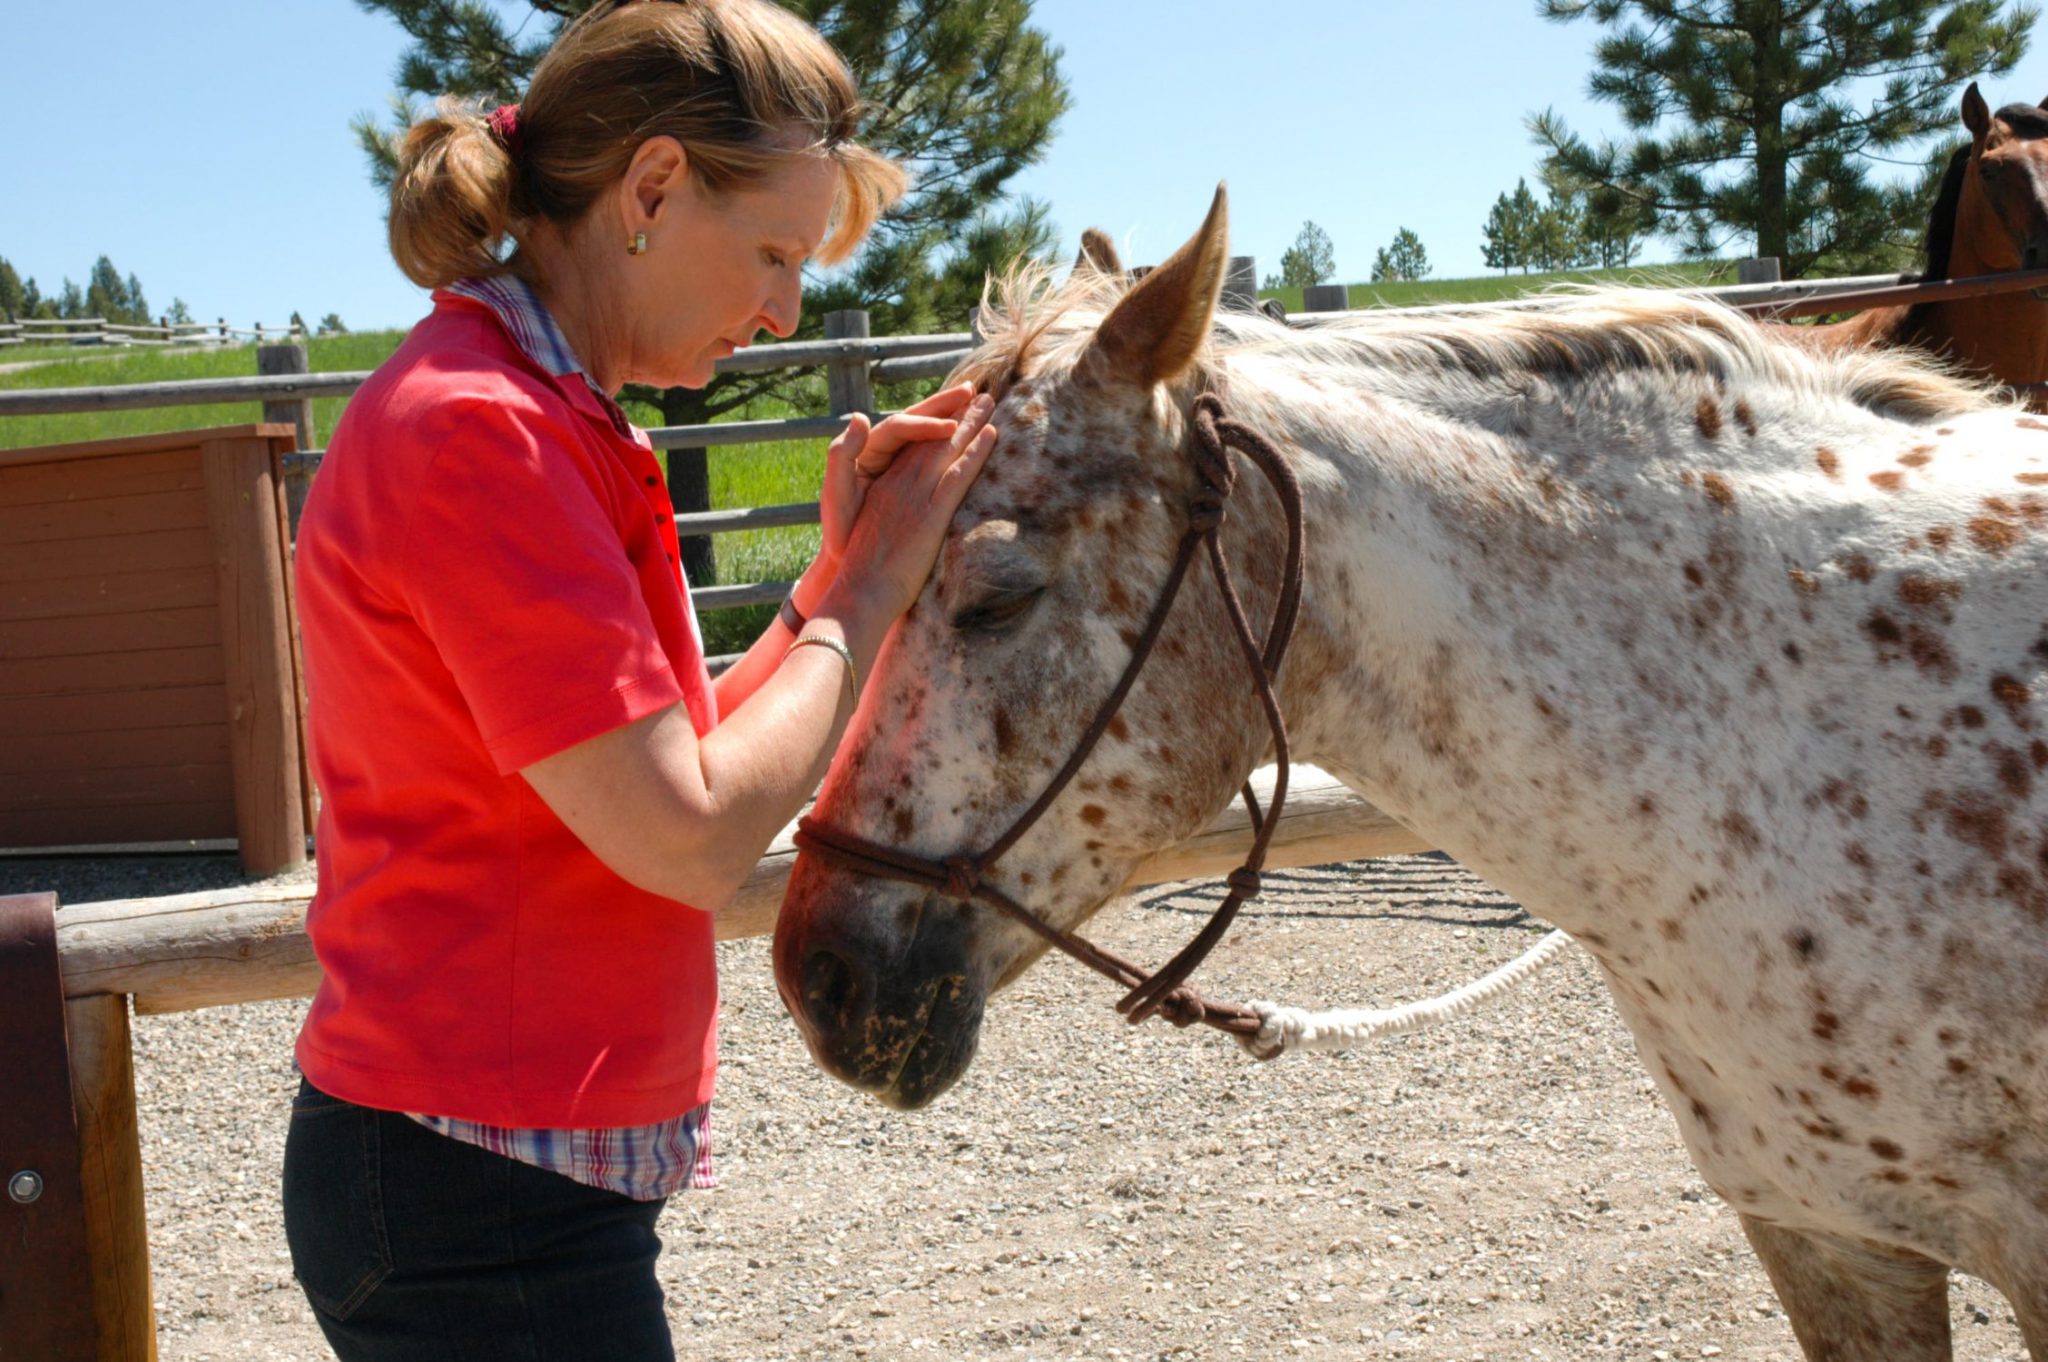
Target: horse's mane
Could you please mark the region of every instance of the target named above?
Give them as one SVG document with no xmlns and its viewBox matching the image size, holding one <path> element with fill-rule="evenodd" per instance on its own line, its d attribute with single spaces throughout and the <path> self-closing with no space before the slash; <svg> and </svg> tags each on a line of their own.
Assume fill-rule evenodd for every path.
<svg viewBox="0 0 2048 1362">
<path fill-rule="evenodd" d="M 1730 384 L 1755 381 L 1796 387 L 1914 419 L 1929 419 L 1997 404 L 1989 389 L 1946 372 L 1938 362 L 1900 350 L 1858 350 L 1824 355 L 1771 337 L 1746 316 L 1718 303 L 1668 290 L 1570 286 L 1531 300 L 1422 313 L 1393 310 L 1355 314 L 1302 330 L 1254 313 L 1221 310 L 1192 383 L 1201 387 L 1218 363 L 1253 354 L 1284 356 L 1331 385 L 1416 390 L 1418 385 L 1507 378 L 1588 378 L 1619 370 L 1696 374 Z M 1061 374 L 1076 364 L 1103 318 L 1133 285 L 1125 276 L 1078 270 L 1062 282 L 1042 263 L 1026 262 L 988 283 L 979 322 L 984 341 L 954 373 L 998 394 L 1023 374 Z"/>
<path fill-rule="evenodd" d="M 1952 154 L 1931 211 L 1925 245 L 1925 278 L 1935 280 L 1948 278 L 1955 234 L 1955 223 L 1972 147 L 1968 141 Z"/>
</svg>

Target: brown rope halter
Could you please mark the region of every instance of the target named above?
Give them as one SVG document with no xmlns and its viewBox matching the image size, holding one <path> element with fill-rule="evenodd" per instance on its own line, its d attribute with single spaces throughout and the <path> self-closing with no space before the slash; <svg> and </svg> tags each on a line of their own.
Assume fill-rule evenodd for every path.
<svg viewBox="0 0 2048 1362">
<path fill-rule="evenodd" d="M 1212 1003 L 1186 984 L 1188 977 L 1224 936 L 1241 905 L 1261 892 L 1260 872 L 1288 792 L 1289 740 L 1273 686 L 1294 629 L 1302 587 L 1303 516 L 1298 481 L 1275 447 L 1258 432 L 1228 417 L 1216 392 L 1205 392 L 1193 405 L 1188 446 L 1199 480 L 1174 564 L 1122 675 L 1067 761 L 1029 808 L 984 853 L 929 860 L 827 827 L 812 817 L 799 821 L 796 846 L 872 876 L 893 879 L 996 908 L 1060 949 L 1128 989 L 1116 1008 L 1134 1024 L 1158 1012 L 1180 1027 L 1199 1022 L 1236 1034 L 1255 1034 L 1263 1023 L 1257 1013 L 1241 1005 Z M 1205 548 L 1274 740 L 1276 777 L 1270 808 L 1262 812 L 1248 782 L 1241 791 L 1254 831 L 1254 843 L 1243 864 L 1228 875 L 1229 893 L 1197 936 L 1154 975 L 1071 933 L 1052 926 L 984 879 L 997 860 L 1015 845 L 1056 800 L 1103 736 L 1147 661 L 1197 553 Z M 1228 569 L 1219 533 L 1236 479 L 1231 448 L 1250 456 L 1271 483 L 1285 512 L 1288 540 L 1280 589 L 1263 648 L 1255 638 Z"/>
</svg>

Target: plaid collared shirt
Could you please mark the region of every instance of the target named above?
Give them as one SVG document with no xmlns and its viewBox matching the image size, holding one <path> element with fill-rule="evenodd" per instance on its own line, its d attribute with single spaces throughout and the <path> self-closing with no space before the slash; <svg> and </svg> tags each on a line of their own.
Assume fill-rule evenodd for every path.
<svg viewBox="0 0 2048 1362">
<path fill-rule="evenodd" d="M 581 1184 L 613 1191 L 638 1200 L 656 1200 L 685 1189 L 708 1189 L 716 1186 L 712 1165 L 710 1106 L 709 1102 L 670 1120 L 646 1126 L 590 1129 L 515 1129 L 420 1113 L 406 1113 L 415 1121 L 438 1133 L 568 1177 Z M 532 287 L 512 275 L 460 280 L 447 291 L 482 303 L 496 315 L 522 351 L 552 376 L 578 375 L 603 399 L 623 425 L 626 420 L 609 395 L 598 389 Z"/>
</svg>

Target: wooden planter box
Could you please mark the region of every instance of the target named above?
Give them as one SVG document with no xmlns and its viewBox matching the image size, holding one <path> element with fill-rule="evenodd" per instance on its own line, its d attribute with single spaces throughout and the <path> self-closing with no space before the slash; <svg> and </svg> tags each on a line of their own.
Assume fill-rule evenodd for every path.
<svg viewBox="0 0 2048 1362">
<path fill-rule="evenodd" d="M 0 452 L 0 847 L 17 848 L 236 838 L 248 872 L 263 875 L 303 861 L 312 805 L 279 457 L 294 447 L 292 425 L 229 427 Z"/>
</svg>

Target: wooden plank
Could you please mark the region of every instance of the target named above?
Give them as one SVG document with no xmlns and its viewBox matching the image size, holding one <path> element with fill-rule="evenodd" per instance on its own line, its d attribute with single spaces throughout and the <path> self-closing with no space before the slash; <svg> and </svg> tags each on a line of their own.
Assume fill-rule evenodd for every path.
<svg viewBox="0 0 2048 1362">
<path fill-rule="evenodd" d="M 0 543 L 17 544 L 71 539 L 83 536 L 122 535 L 183 528 L 206 527 L 204 490 L 179 490 L 0 508 Z"/>
<path fill-rule="evenodd" d="M 202 764 L 116 767 L 103 769 L 42 772 L 31 779 L 0 784 L 0 817 L 13 813 L 35 811 L 72 811 L 145 805 L 220 803 L 233 797 L 231 766 L 224 762 Z"/>
<path fill-rule="evenodd" d="M 66 1001 L 64 1014 L 71 1060 L 72 1096 L 83 1180 L 92 1307 L 97 1326 L 98 1362 L 154 1362 L 157 1357 L 132 1052 L 127 998 L 118 995 Z"/>
<path fill-rule="evenodd" d="M 0 697 L 78 695 L 223 683 L 226 675 L 218 645 L 114 653 L 16 659 L 0 657 Z"/>
<path fill-rule="evenodd" d="M 227 767 L 229 754 L 225 722 L 206 725 L 115 730 L 85 733 L 10 733 L 0 745 L 0 778 L 56 772 L 98 770 L 154 764 L 174 765 L 212 763 Z"/>
<path fill-rule="evenodd" d="M 100 497 L 177 490 L 199 490 L 203 485 L 196 444 L 189 449 L 174 449 L 101 458 L 54 461 L 0 469 L 0 507 L 95 499 Z"/>
<path fill-rule="evenodd" d="M 162 689 L 144 693 L 0 698 L 0 734 L 56 734 L 107 732 L 201 725 L 224 725 L 228 712 L 227 690 L 223 684 Z"/>
<path fill-rule="evenodd" d="M 109 536 L 83 536 L 32 544 L 0 543 L 0 581 L 19 582 L 88 576 L 114 570 L 124 573 L 151 572 L 212 566 L 211 540 L 205 528 L 194 527 Z"/>
<path fill-rule="evenodd" d="M 66 995 L 134 992 L 138 1012 L 159 1013 L 310 994 L 319 982 L 319 969 L 302 926 L 309 892 L 303 887 L 254 885 L 194 894 L 71 905 L 58 922 Z M 1295 770 L 1295 788 L 1278 826 L 1268 863 L 1274 869 L 1427 850 L 1422 840 L 1320 772 L 1304 767 Z M 1251 840 L 1242 806 L 1234 806 L 1206 832 L 1141 864 L 1126 889 L 1225 871 L 1239 864 Z M 714 924 L 721 941 L 771 933 L 796 853 L 785 828 L 753 871 L 733 905 Z M 1271 773 L 1260 773 L 1254 784 L 1269 792 Z"/>
<path fill-rule="evenodd" d="M 217 427 L 151 433 L 102 441 L 75 442 L 0 451 L 0 471 L 47 462 L 110 457 L 175 449 L 193 449 L 208 440 L 284 436 L 293 432 L 290 426 L 260 423 L 251 423 Z M 163 385 L 137 384 L 83 391 L 112 392 L 134 395 Z M 122 402 L 123 407 L 143 408 L 169 404 L 146 401 Z M 53 393 L 67 390 L 46 389 L 33 391 Z M 225 380 L 229 382 L 250 382 L 256 380 Z"/>
<path fill-rule="evenodd" d="M 192 646 L 219 646 L 219 615 L 212 602 L 202 607 L 154 610 L 16 622 L 0 632 L 0 658 L 57 657 Z"/>
<path fill-rule="evenodd" d="M 218 550 L 218 596 L 229 699 L 229 733 L 240 856 L 246 872 L 265 876 L 306 859 L 297 679 L 294 667 L 274 451 L 268 438 L 210 440 L 201 451 L 206 470 L 208 515 Z"/>
<path fill-rule="evenodd" d="M 83 811 L 13 811 L 0 815 L 0 847 L 23 848 L 215 839 L 235 836 L 234 808 L 229 801 L 206 805 L 134 805 Z"/>
<path fill-rule="evenodd" d="M 152 572 L 113 573 L 30 582 L 8 582 L 0 588 L 0 623 L 151 610 L 192 608 L 217 603 L 219 590 L 216 568 L 209 565 Z"/>
</svg>

